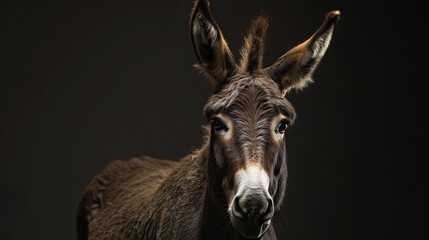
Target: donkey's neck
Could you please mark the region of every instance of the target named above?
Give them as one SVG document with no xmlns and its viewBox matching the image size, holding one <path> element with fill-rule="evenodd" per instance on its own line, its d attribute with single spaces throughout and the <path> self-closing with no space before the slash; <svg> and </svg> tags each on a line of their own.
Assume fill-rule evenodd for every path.
<svg viewBox="0 0 429 240">
<path fill-rule="evenodd" d="M 223 174 L 222 170 L 217 167 L 215 163 L 216 161 L 210 153 L 210 148 L 207 143 L 199 153 L 198 157 L 201 161 L 203 166 L 205 167 L 206 185 L 203 210 L 202 214 L 201 239 L 213 239 L 238 240 L 243 238 L 234 229 L 230 222 L 228 212 L 227 214 L 228 204 L 224 192 L 221 186 L 222 182 Z"/>
<path fill-rule="evenodd" d="M 216 240 L 220 239 L 229 240 L 239 240 L 244 239 L 233 227 L 230 222 L 228 212 L 228 205 L 223 191 L 221 187 L 222 176 L 222 172 L 216 168 L 214 159 L 211 159 L 210 149 L 207 143 L 201 150 L 182 159 L 180 164 L 171 173 L 160 186 L 152 199 L 149 212 L 141 216 L 143 219 L 138 220 L 143 224 L 143 239 L 193 239 Z M 157 224 L 147 224 L 151 222 L 157 222 Z"/>
</svg>

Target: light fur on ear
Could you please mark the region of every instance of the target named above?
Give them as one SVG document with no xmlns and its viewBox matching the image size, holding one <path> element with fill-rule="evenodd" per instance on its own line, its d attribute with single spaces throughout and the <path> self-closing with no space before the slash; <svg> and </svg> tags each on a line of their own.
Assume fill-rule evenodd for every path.
<svg viewBox="0 0 429 240">
<path fill-rule="evenodd" d="M 192 14 L 190 26 L 191 34 L 191 38 L 194 50 L 198 63 L 196 64 L 197 68 L 201 70 L 210 79 L 212 86 L 214 92 L 218 92 L 221 88 L 226 79 L 236 71 L 236 64 L 233 56 L 217 24 L 211 14 L 209 7 L 209 2 L 205 0 L 199 0 L 195 2 Z"/>
<path fill-rule="evenodd" d="M 284 95 L 285 93 L 293 88 L 298 89 L 305 87 L 308 83 L 312 82 L 312 74 L 325 53 L 331 40 L 335 24 L 340 19 L 340 11 L 336 10 L 327 14 L 323 23 L 315 33 L 307 40 L 289 51 L 278 59 L 268 70 L 269 73 L 272 79 L 278 82 Z"/>
</svg>

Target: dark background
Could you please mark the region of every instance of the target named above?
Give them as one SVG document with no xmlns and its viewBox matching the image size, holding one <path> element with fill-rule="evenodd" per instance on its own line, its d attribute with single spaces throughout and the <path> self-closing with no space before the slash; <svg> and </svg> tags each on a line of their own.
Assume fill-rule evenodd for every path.
<svg viewBox="0 0 429 240">
<path fill-rule="evenodd" d="M 191 66 L 195 62 L 189 39 L 188 28 L 191 0 L 161 1 L 83 1 L 79 3 L 10 2 L 1 4 L 1 49 L 0 82 L 1 86 L 0 185 L 0 239 L 75 239 L 75 214 L 81 192 L 89 182 L 110 161 L 144 155 L 177 160 L 201 145 L 202 107 L 211 92 L 209 82 Z M 342 19 L 337 26 L 331 45 L 314 76 L 315 83 L 304 91 L 287 95 L 299 114 L 296 124 L 288 130 L 289 180 L 286 201 L 277 219 L 278 239 L 427 239 L 429 235 L 427 163 L 429 159 L 427 72 L 427 15 L 422 1 L 312 1 L 212 0 L 212 11 L 232 49 L 236 55 L 251 18 L 263 12 L 271 17 L 267 43 L 265 63 L 270 64 L 289 49 L 307 39 L 323 21 L 324 14 L 333 9 L 341 9 Z"/>
</svg>

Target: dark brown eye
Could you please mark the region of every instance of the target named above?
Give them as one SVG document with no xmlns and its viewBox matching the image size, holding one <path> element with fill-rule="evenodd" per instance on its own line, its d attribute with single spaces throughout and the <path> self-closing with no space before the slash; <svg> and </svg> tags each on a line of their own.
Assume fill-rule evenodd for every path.
<svg viewBox="0 0 429 240">
<path fill-rule="evenodd" d="M 283 122 L 282 120 L 280 124 L 279 124 L 277 129 L 278 133 L 283 134 L 284 134 L 288 126 L 287 121 L 283 120 Z"/>
<path fill-rule="evenodd" d="M 217 118 L 215 118 L 211 120 L 211 124 L 213 129 L 216 131 L 226 131 L 229 129 L 225 126 L 226 125 L 222 123 L 222 121 Z"/>
</svg>

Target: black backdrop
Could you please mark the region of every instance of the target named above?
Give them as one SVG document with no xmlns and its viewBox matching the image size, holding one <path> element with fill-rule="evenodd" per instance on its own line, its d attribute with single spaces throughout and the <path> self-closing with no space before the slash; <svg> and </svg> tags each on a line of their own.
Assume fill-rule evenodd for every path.
<svg viewBox="0 0 429 240">
<path fill-rule="evenodd" d="M 188 23 L 191 1 L 85 1 L 72 3 L 12 2 L 1 4 L 1 92 L 0 239 L 75 239 L 75 213 L 80 194 L 91 178 L 112 160 L 144 155 L 177 160 L 201 144 L 200 125 L 204 123 L 201 110 L 210 92 L 209 82 L 193 69 L 194 58 L 189 40 Z M 425 84 L 427 80 L 427 30 L 423 1 L 312 1 L 212 0 L 212 11 L 236 56 L 251 17 L 263 12 L 271 17 L 267 43 L 265 63 L 270 64 L 283 53 L 310 36 L 322 22 L 325 13 L 334 9 L 342 10 L 342 19 L 337 26 L 331 45 L 314 76 L 315 83 L 305 90 L 288 96 L 298 112 L 297 123 L 287 132 L 289 179 L 286 202 L 278 218 L 278 239 L 427 239 L 429 222 L 427 217 L 428 189 L 426 163 L 429 159 L 428 100 Z"/>
</svg>

